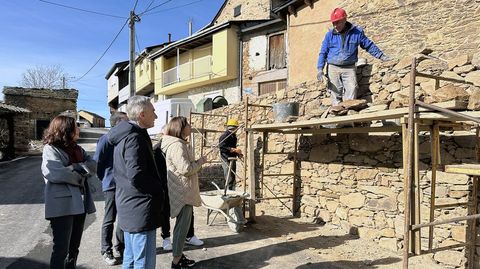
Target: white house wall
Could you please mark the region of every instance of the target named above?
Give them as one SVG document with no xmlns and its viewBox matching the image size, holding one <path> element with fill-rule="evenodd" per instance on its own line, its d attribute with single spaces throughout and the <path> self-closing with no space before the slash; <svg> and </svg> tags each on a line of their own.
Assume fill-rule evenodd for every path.
<svg viewBox="0 0 480 269">
<path fill-rule="evenodd" d="M 266 57 L 267 49 L 267 38 L 264 34 L 260 36 L 252 37 L 249 42 L 249 69 L 253 71 L 258 71 L 265 70 L 267 62 L 267 55 Z"/>
</svg>

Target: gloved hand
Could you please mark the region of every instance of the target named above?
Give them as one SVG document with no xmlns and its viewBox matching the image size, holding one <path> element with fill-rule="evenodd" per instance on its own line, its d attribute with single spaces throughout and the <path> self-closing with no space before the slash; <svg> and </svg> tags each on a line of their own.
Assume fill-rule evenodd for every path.
<svg viewBox="0 0 480 269">
<path fill-rule="evenodd" d="M 197 161 L 199 165 L 203 165 L 204 164 L 208 162 L 206 161 L 208 161 L 206 156 L 202 156 L 202 157 L 197 160 Z"/>
<path fill-rule="evenodd" d="M 393 60 L 393 59 L 385 54 L 382 54 L 382 56 L 380 58 L 381 61 L 386 62 L 384 61 L 389 61 Z"/>
<path fill-rule="evenodd" d="M 323 82 L 324 78 L 324 76 L 323 71 L 318 71 L 317 75 L 317 79 L 319 82 Z"/>
</svg>

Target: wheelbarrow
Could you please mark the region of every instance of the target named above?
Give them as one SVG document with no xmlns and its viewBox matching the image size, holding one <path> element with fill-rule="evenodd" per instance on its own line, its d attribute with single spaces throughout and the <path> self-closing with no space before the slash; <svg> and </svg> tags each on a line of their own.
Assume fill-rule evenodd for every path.
<svg viewBox="0 0 480 269">
<path fill-rule="evenodd" d="M 212 183 L 217 189 L 217 190 L 202 192 L 200 194 L 203 207 L 207 208 L 207 225 L 211 226 L 218 214 L 222 214 L 225 218 L 229 227 L 232 231 L 237 233 L 241 231 L 247 221 L 244 218 L 242 209 L 243 201 L 245 198 L 249 197 L 250 194 L 232 190 L 223 190 L 219 188 L 216 184 L 212 182 Z M 216 213 L 213 219 L 210 222 L 210 216 L 212 213 Z"/>
</svg>

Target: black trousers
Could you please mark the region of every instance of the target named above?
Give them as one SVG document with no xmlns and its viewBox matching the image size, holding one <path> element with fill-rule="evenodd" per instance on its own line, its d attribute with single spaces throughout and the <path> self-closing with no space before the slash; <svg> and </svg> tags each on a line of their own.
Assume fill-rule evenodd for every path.
<svg viewBox="0 0 480 269">
<path fill-rule="evenodd" d="M 222 158 L 222 164 L 221 164 L 223 169 L 224 175 L 225 180 L 227 180 L 228 174 L 230 173 L 229 181 L 228 186 L 227 186 L 229 190 L 233 190 L 235 189 L 236 181 L 235 177 L 236 169 L 236 161 L 232 161 L 231 171 L 229 171 L 230 160 Z"/>
<path fill-rule="evenodd" d="M 105 212 L 102 226 L 101 239 L 101 252 L 102 256 L 105 252 L 112 252 L 112 241 L 114 228 L 114 224 L 116 219 L 117 211 L 115 203 L 115 190 L 104 191 L 105 199 Z M 125 247 L 124 240 L 124 234 L 122 230 L 117 226 L 115 231 L 116 243 L 115 248 L 122 256 Z"/>
<path fill-rule="evenodd" d="M 161 235 L 163 239 L 165 239 L 171 236 L 170 231 L 171 227 L 170 226 L 170 207 L 168 203 L 165 206 L 164 210 L 164 214 L 162 214 L 161 225 Z M 187 234 L 187 238 L 190 238 L 194 236 L 194 216 L 193 211 L 192 209 L 192 214 L 191 221 L 188 233 Z M 168 201 L 168 196 L 166 200 Z"/>
<path fill-rule="evenodd" d="M 53 237 L 53 250 L 51 255 L 50 264 L 50 269 L 75 269 L 82 235 L 85 221 L 86 214 L 80 214 L 78 215 L 73 215 L 51 218 L 50 221 Z"/>
</svg>

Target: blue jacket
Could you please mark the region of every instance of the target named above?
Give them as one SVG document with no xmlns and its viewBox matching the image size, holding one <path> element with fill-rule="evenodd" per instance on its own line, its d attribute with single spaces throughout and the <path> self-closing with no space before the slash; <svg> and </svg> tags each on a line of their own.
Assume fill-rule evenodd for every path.
<svg viewBox="0 0 480 269">
<path fill-rule="evenodd" d="M 364 33 L 363 29 L 348 22 L 346 24 L 347 30 L 343 39 L 342 35 L 333 29 L 327 32 L 323 41 L 318 60 L 317 67 L 318 70 L 323 70 L 326 62 L 333 65 L 339 66 L 352 65 L 356 63 L 358 59 L 358 46 L 364 49 L 374 57 L 379 58 L 384 54 Z"/>
<path fill-rule="evenodd" d="M 115 190 L 115 180 L 113 174 L 113 162 L 114 146 L 108 142 L 108 133 L 103 135 L 99 139 L 97 143 L 96 151 L 93 158 L 97 161 L 97 174 L 98 178 L 102 181 L 102 191 L 108 191 Z"/>
</svg>

